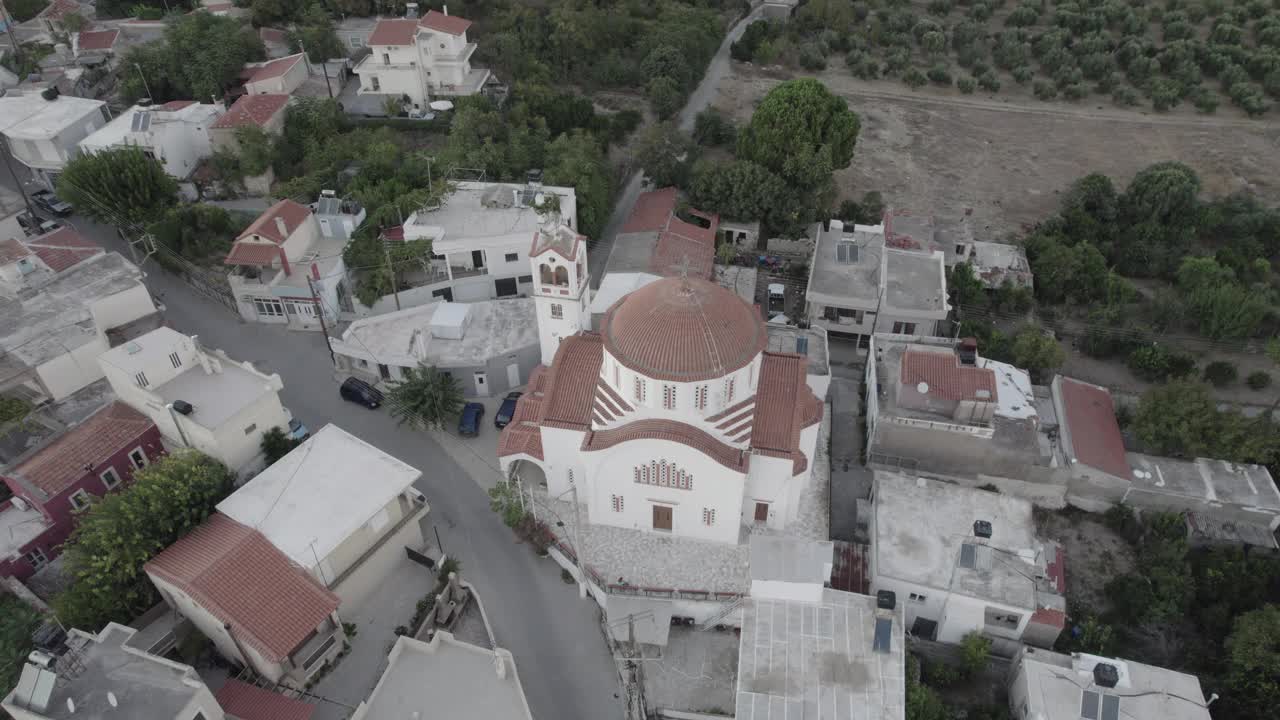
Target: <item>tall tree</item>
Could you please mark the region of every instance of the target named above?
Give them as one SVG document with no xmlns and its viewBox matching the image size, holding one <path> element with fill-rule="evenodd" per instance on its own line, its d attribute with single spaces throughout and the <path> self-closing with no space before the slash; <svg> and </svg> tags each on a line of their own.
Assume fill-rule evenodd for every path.
<svg viewBox="0 0 1280 720">
<path fill-rule="evenodd" d="M 577 206 L 577 230 L 589 238 L 598 240 L 610 213 L 613 185 L 611 170 L 600 142 L 594 135 L 579 129 L 559 136 L 547 147 L 544 179 L 547 184 L 574 187 Z"/>
<path fill-rule="evenodd" d="M 695 164 L 690 185 L 690 200 L 696 206 L 704 210 L 716 212 L 728 218 L 740 220 L 761 220 L 773 229 L 786 224 L 786 215 L 793 207 L 788 201 L 788 189 L 782 179 L 756 163 L 745 161 L 718 163 L 705 160 Z"/>
<path fill-rule="evenodd" d="M 156 101 L 188 99 L 203 101 L 222 97 L 235 83 L 246 62 L 265 60 L 265 49 L 257 34 L 236 18 L 219 16 L 206 12 L 196 12 L 179 17 L 166 25 L 164 40 L 137 46 L 126 52 L 119 71 L 121 94 L 131 100 L 148 95 L 148 88 Z"/>
<path fill-rule="evenodd" d="M 58 194 L 82 213 L 102 222 L 117 225 L 145 224 L 158 219 L 178 202 L 178 184 L 166 173 L 158 161 L 145 155 L 140 148 L 126 146 L 81 155 L 70 161 L 57 179 Z"/>
<path fill-rule="evenodd" d="M 156 603 L 156 591 L 143 572 L 144 563 L 201 524 L 233 488 L 234 474 L 221 463 L 196 451 L 183 451 L 154 462 L 135 474 L 135 482 L 123 491 L 110 494 L 90 505 L 64 548 L 64 566 L 73 581 L 65 592 L 55 597 L 53 605 L 61 622 L 66 626 L 94 630 L 109 621 L 126 622 Z"/>
<path fill-rule="evenodd" d="M 391 385 L 387 399 L 391 414 L 401 423 L 420 429 L 442 429 L 447 421 L 456 417 L 463 407 L 463 395 L 461 386 L 454 376 L 422 363 L 418 368 L 404 368 L 403 379 Z"/>
<path fill-rule="evenodd" d="M 32 634 L 39 622 L 40 617 L 38 613 L 15 596 L 6 593 L 0 596 L 0 690 L 6 690 L 15 687 L 28 656 L 34 649 L 31 639 Z"/>
<path fill-rule="evenodd" d="M 1274 717 L 1275 709 L 1280 703 L 1280 605 L 1269 604 L 1236 618 L 1234 627 L 1226 643 L 1228 653 L 1227 677 L 1231 690 L 1226 694 L 1229 706 L 1239 712 L 1226 716 L 1260 720 Z"/>
<path fill-rule="evenodd" d="M 296 53 L 305 48 L 309 60 L 314 63 L 322 63 L 332 59 L 345 58 L 347 53 L 336 32 L 332 17 L 320 4 L 311 4 L 300 16 L 297 23 L 287 35 L 291 51 Z"/>
<path fill-rule="evenodd" d="M 833 94 L 819 81 L 807 78 L 785 82 L 771 90 L 756 109 L 750 121 L 738 134 L 737 157 L 755 162 L 782 176 L 783 180 L 796 187 L 806 189 L 822 187 L 830 182 L 831 172 L 850 165 L 861 121 L 849 108 L 845 100 Z"/>
<path fill-rule="evenodd" d="M 635 155 L 637 161 L 655 187 L 682 186 L 686 183 L 694 149 L 691 139 L 671 122 L 662 122 L 650 126 L 641 132 L 636 142 Z"/>
</svg>

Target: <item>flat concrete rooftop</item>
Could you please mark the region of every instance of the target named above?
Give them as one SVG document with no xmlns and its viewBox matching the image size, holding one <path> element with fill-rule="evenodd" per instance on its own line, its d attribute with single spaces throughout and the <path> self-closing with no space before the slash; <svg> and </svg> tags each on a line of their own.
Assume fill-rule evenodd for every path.
<svg viewBox="0 0 1280 720">
<path fill-rule="evenodd" d="M 210 430 L 217 429 L 244 409 L 272 390 L 267 379 L 231 361 L 222 360 L 220 372 L 206 373 L 198 362 L 169 381 L 153 389 L 167 404 L 181 399 L 191 404 L 195 410 L 186 418 Z"/>
<path fill-rule="evenodd" d="M 543 216 L 516 196 L 528 190 L 525 184 L 464 181 L 456 183 L 455 190 L 446 197 L 439 208 L 430 210 L 419 210 L 406 219 L 404 226 L 407 240 L 433 236 L 438 240 L 527 235 L 531 244 Z M 573 188 L 557 186 L 541 186 L 532 191 L 546 196 L 559 196 L 561 216 L 577 227 L 576 196 Z"/>
<path fill-rule="evenodd" d="M 1115 717 L 1169 720 L 1209 720 L 1211 716 L 1206 704 L 1199 679 L 1194 675 L 1127 660 L 1101 657 L 1082 653 L 1070 655 L 1029 648 L 1022 656 L 1022 667 L 1026 674 L 1030 716 L 1053 720 L 1080 720 L 1084 692 L 1098 695 L 1098 705 L 1104 707 L 1114 702 L 1118 705 Z M 1120 679 L 1115 688 L 1100 687 L 1094 683 L 1093 668 L 1102 662 L 1116 667 Z M 1103 696 L 1117 699 L 1102 703 Z"/>
<path fill-rule="evenodd" d="M 354 321 L 335 344 L 335 351 L 357 357 L 370 356 L 379 363 L 415 368 L 419 361 L 444 368 L 482 365 L 490 358 L 506 355 L 539 342 L 534 299 L 514 298 L 455 304 L 438 302 Z M 451 305 L 467 309 L 466 325 L 461 339 L 435 337 L 431 333 L 432 320 L 437 310 Z"/>
<path fill-rule="evenodd" d="M 768 340 L 767 350 L 774 352 L 797 353 L 797 339 L 805 338 L 807 342 L 805 354 L 808 360 L 807 374 L 821 376 L 830 375 L 828 342 L 826 334 L 821 328 L 800 328 L 795 326 L 766 323 L 766 329 Z"/>
<path fill-rule="evenodd" d="M 878 616 L 874 597 L 826 589 L 820 603 L 754 598 L 744 601 L 739 657 L 735 719 L 740 720 L 786 720 L 793 717 L 820 720 L 902 720 L 905 716 L 904 632 L 901 608 L 888 612 L 887 648 L 875 650 Z"/>
<path fill-rule="evenodd" d="M 875 529 L 872 541 L 877 575 L 1029 610 L 1038 609 L 1035 575 L 1044 575 L 1048 560 L 1048 547 L 1036 537 L 1032 503 L 1008 495 L 965 487 L 935 480 L 879 471 L 875 472 Z M 992 524 L 992 538 L 983 540 L 974 536 L 974 523 L 981 520 Z M 962 566 L 962 555 L 973 553 L 972 562 Z"/>
<path fill-rule="evenodd" d="M 873 310 L 878 304 L 884 247 L 883 226 L 852 225 L 840 227 L 833 225 L 824 231 L 820 224 L 813 226 L 816 240 L 808 293 L 831 299 L 843 299 L 848 305 Z"/>
<path fill-rule="evenodd" d="M 33 508 L 21 510 L 13 505 L 0 512 L 0 560 L 18 556 L 23 546 L 35 539 L 50 527 L 41 512 Z"/>
<path fill-rule="evenodd" d="M 947 314 L 947 300 L 944 258 L 941 253 L 927 254 L 920 252 L 903 251 L 890 248 L 886 250 L 886 282 L 884 302 L 884 313 L 895 309 L 914 312 Z"/>
<path fill-rule="evenodd" d="M 1193 461 L 1128 452 L 1126 457 L 1132 470 L 1133 487 L 1151 492 L 1213 502 L 1280 511 L 1280 494 L 1268 470 L 1264 466 L 1232 463 L 1222 460 L 1198 458 Z M 1259 521 L 1265 523 L 1267 517 L 1259 514 Z"/>
</svg>

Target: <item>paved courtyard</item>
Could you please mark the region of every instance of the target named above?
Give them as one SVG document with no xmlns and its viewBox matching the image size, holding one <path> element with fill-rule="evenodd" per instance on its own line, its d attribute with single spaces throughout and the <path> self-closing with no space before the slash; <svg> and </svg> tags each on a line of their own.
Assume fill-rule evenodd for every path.
<svg viewBox="0 0 1280 720">
<path fill-rule="evenodd" d="M 667 646 L 642 645 L 645 702 L 651 711 L 669 709 L 733 716 L 734 710 L 740 636 L 734 631 L 707 631 L 686 627 L 672 627 Z"/>
</svg>

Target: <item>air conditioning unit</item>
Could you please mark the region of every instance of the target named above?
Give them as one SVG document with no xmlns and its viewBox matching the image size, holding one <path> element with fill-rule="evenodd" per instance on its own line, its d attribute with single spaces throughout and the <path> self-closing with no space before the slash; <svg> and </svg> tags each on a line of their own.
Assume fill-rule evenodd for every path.
<svg viewBox="0 0 1280 720">
<path fill-rule="evenodd" d="M 14 507 L 20 511 L 26 511 L 30 509 L 30 507 L 26 500 L 18 496 L 14 496 L 11 501 Z"/>
</svg>

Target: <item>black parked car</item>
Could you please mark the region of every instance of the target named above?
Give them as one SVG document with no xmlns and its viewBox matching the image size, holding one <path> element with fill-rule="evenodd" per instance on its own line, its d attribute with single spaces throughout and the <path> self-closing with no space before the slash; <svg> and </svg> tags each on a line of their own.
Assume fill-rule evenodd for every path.
<svg viewBox="0 0 1280 720">
<path fill-rule="evenodd" d="M 495 428 L 502 429 L 512 421 L 518 399 L 522 396 L 522 392 L 511 392 L 507 394 L 494 417 L 494 424 Z"/>
<path fill-rule="evenodd" d="M 371 409 L 378 409 L 384 400 L 383 393 L 365 381 L 355 377 L 348 377 L 340 387 L 340 396 L 345 400 L 359 404 Z"/>
<path fill-rule="evenodd" d="M 46 190 L 38 190 L 31 194 L 31 201 L 46 211 L 57 216 L 67 216 L 73 213 L 73 207 L 68 203 L 60 199 L 52 191 Z"/>
<path fill-rule="evenodd" d="M 470 402 L 465 404 L 459 420 L 458 433 L 462 436 L 473 437 L 478 435 L 480 423 L 485 411 L 484 405 L 476 402 Z"/>
</svg>

